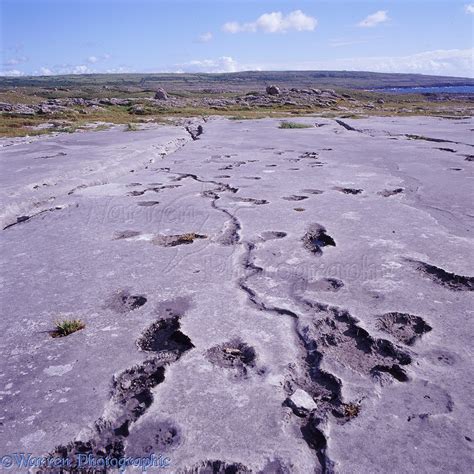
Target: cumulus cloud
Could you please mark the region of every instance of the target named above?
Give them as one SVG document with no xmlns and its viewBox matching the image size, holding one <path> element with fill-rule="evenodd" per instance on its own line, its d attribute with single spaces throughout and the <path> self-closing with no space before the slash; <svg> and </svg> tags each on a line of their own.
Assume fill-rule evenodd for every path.
<svg viewBox="0 0 474 474">
<path fill-rule="evenodd" d="M 52 67 L 43 66 L 33 72 L 33 75 L 67 75 L 74 74 L 72 75 L 83 74 L 89 74 L 97 72 L 85 65 L 72 65 L 65 64 Z"/>
<path fill-rule="evenodd" d="M 474 3 L 469 4 L 465 5 L 465 12 L 468 14 L 474 14 Z"/>
<path fill-rule="evenodd" d="M 18 77 L 26 75 L 21 71 L 16 69 L 10 69 L 12 70 L 0 71 L 0 76 L 13 77 Z"/>
<path fill-rule="evenodd" d="M 222 28 L 225 32 L 233 34 L 241 32 L 253 32 L 262 31 L 266 33 L 283 33 L 292 30 L 300 32 L 303 31 L 313 31 L 316 27 L 318 23 L 315 18 L 305 14 L 300 10 L 295 10 L 286 15 L 280 12 L 263 13 L 255 22 L 241 23 L 234 21 L 225 23 Z"/>
<path fill-rule="evenodd" d="M 207 32 L 202 34 L 198 37 L 198 41 L 202 43 L 206 43 L 211 41 L 213 39 L 213 35 L 211 32 Z"/>
<path fill-rule="evenodd" d="M 94 72 L 87 66 L 85 65 L 78 65 L 70 68 L 66 68 L 66 71 L 68 71 L 63 73 L 70 74 L 86 74 Z"/>
<path fill-rule="evenodd" d="M 41 67 L 39 71 L 40 72 L 36 72 L 35 75 L 40 75 L 45 76 L 52 75 L 54 74 L 52 70 L 46 67 Z"/>
<path fill-rule="evenodd" d="M 377 25 L 385 22 L 388 21 L 389 17 L 388 16 L 387 11 L 380 10 L 372 14 L 367 16 L 365 19 L 358 23 L 359 28 L 360 27 L 373 27 Z"/>
<path fill-rule="evenodd" d="M 177 72 L 199 72 L 212 73 L 235 72 L 241 69 L 237 62 L 231 57 L 227 56 L 223 56 L 217 59 L 213 59 L 193 60 L 184 64 L 180 64 Z"/>
<path fill-rule="evenodd" d="M 24 63 L 28 61 L 28 58 L 25 56 L 20 56 L 12 58 L 11 58 L 5 61 L 4 65 L 11 66 L 18 65 Z"/>
<path fill-rule="evenodd" d="M 107 54 L 97 55 L 93 55 L 89 56 L 86 60 L 89 64 L 95 64 L 99 62 L 99 61 L 103 61 L 109 59 L 110 59 L 111 56 L 110 55 L 106 53 Z"/>
</svg>

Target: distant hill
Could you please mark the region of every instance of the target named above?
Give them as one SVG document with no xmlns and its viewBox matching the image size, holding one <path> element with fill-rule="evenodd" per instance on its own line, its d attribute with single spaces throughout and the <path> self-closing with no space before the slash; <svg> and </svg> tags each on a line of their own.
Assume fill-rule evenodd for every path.
<svg viewBox="0 0 474 474">
<path fill-rule="evenodd" d="M 0 77 L 0 88 L 4 90 L 14 87 L 45 87 L 49 88 L 70 87 L 92 87 L 103 86 L 136 88 L 142 90 L 153 90 L 160 86 L 172 91 L 187 90 L 217 89 L 227 91 L 249 90 L 253 88 L 261 88 L 264 84 L 274 83 L 282 87 L 306 87 L 329 88 L 358 89 L 370 89 L 400 87 L 462 86 L 468 85 L 474 86 L 474 79 L 413 74 L 395 74 L 364 72 L 340 71 L 251 71 L 245 72 L 214 74 L 167 74 L 163 73 L 149 74 L 101 74 L 79 75 L 11 77 Z"/>
</svg>

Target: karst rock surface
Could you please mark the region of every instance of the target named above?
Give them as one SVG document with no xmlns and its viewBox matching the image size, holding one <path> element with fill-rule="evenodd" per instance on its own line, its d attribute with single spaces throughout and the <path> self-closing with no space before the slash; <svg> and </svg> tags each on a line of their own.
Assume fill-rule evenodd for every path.
<svg viewBox="0 0 474 474">
<path fill-rule="evenodd" d="M 472 210 L 472 119 L 406 118 L 329 119 L 311 117 L 296 119 L 312 128 L 279 129 L 280 119 L 230 120 L 215 117 L 191 126 L 160 126 L 126 133 L 120 128 L 31 139 L 2 139 L 1 180 L 2 265 L 1 308 L 0 445 L 4 454 L 17 452 L 73 454 L 85 446 L 93 451 L 132 456 L 160 453 L 171 458 L 170 472 L 341 473 L 394 472 L 469 472 L 472 468 L 472 335 L 473 331 Z M 86 327 L 66 337 L 50 337 L 56 320 L 81 318 Z"/>
</svg>

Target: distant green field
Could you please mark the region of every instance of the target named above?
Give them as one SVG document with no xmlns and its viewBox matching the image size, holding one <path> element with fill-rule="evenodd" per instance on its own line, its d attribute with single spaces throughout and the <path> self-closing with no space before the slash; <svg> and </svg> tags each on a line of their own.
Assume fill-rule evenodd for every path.
<svg viewBox="0 0 474 474">
<path fill-rule="evenodd" d="M 203 89 L 220 89 L 224 91 L 238 91 L 243 89 L 247 90 L 263 84 L 274 83 L 284 87 L 316 87 L 358 89 L 393 87 L 417 87 L 465 85 L 474 85 L 474 79 L 410 74 L 393 74 L 366 72 L 332 71 L 251 71 L 244 72 L 217 74 L 167 74 L 163 73 L 151 74 L 102 74 L 80 75 L 24 77 L 16 78 L 0 77 L 0 89 L 6 89 L 14 87 L 85 88 L 109 87 L 120 88 L 136 88 L 141 91 L 155 89 L 160 85 L 172 91 Z"/>
</svg>

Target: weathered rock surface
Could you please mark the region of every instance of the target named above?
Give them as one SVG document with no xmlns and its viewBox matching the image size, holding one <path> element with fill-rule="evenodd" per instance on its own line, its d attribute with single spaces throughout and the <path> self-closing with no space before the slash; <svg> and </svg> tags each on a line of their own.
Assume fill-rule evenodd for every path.
<svg viewBox="0 0 474 474">
<path fill-rule="evenodd" d="M 1 300 L 0 455 L 28 451 L 36 455 L 90 452 L 122 456 L 165 455 L 171 459 L 170 472 L 246 472 L 259 473 L 470 472 L 472 464 L 472 358 L 469 353 L 473 334 L 472 217 L 469 205 L 472 180 L 472 119 L 448 120 L 427 117 L 336 120 L 310 117 L 297 120 L 314 126 L 304 129 L 279 129 L 279 119 L 234 121 L 214 118 L 199 124 L 204 131 L 195 141 L 186 126 L 160 126 L 127 134 L 120 129 L 30 139 L 3 139 L 0 178 L 2 280 Z M 66 337 L 51 338 L 56 319 L 83 319 L 85 328 Z"/>
</svg>

